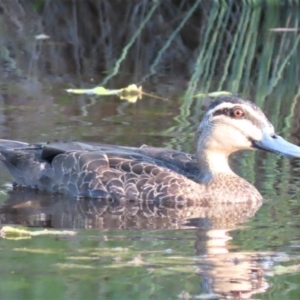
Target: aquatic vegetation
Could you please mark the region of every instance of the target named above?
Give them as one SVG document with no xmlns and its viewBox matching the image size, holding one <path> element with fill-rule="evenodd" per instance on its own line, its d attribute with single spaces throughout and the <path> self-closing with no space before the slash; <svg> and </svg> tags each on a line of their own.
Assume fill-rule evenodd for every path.
<svg viewBox="0 0 300 300">
<path fill-rule="evenodd" d="M 27 228 L 23 227 L 22 227 L 3 226 L 0 231 L 0 235 L 2 238 L 9 239 L 17 240 L 20 239 L 29 239 L 33 237 L 40 236 L 50 235 L 59 236 L 72 236 L 76 235 L 76 231 L 60 230 L 51 230 L 47 229 L 41 230 L 31 230 Z"/>
<path fill-rule="evenodd" d="M 69 89 L 65 90 L 69 93 L 78 94 L 94 95 L 99 96 L 109 96 L 114 95 L 118 96 L 121 100 L 127 100 L 128 102 L 135 103 L 137 100 L 142 98 L 142 87 L 137 87 L 137 85 L 133 84 L 132 84 L 128 86 L 128 87 L 120 89 L 107 89 L 103 87 L 97 87 L 90 89 Z"/>
</svg>

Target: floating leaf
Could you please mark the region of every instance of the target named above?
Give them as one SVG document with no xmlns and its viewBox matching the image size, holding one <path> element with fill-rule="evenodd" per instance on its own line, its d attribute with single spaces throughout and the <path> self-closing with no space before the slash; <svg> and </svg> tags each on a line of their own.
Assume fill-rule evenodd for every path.
<svg viewBox="0 0 300 300">
<path fill-rule="evenodd" d="M 19 252 L 23 252 L 37 254 L 57 254 L 57 250 L 50 249 L 34 248 L 35 249 L 29 248 L 13 248 L 13 251 Z"/>
<path fill-rule="evenodd" d="M 94 266 L 80 264 L 78 264 L 72 263 L 74 264 L 68 263 L 56 263 L 55 266 L 61 269 L 87 269 L 85 270 L 90 269 L 95 269 L 98 267 Z"/>
<path fill-rule="evenodd" d="M 29 229 L 24 228 L 8 226 L 3 226 L 1 230 L 0 231 L 0 236 L 3 238 L 9 239 L 13 239 L 17 240 L 18 239 L 28 239 L 34 236 L 49 235 L 64 236 L 69 235 L 71 236 L 76 235 L 76 231 L 54 230 L 50 230 L 44 229 L 46 230 L 32 231 L 27 230 Z"/>
<path fill-rule="evenodd" d="M 143 98 L 142 97 L 143 92 L 142 91 L 142 86 L 137 87 L 135 84 L 131 84 L 126 88 L 119 90 L 121 91 L 120 95 L 120 99 L 130 101 L 128 102 L 134 103 L 139 99 Z"/>
<path fill-rule="evenodd" d="M 94 95 L 105 96 L 115 95 L 120 97 L 120 99 L 129 101 L 129 102 L 133 103 L 142 98 L 142 86 L 138 87 L 134 84 L 132 84 L 128 86 L 128 87 L 120 89 L 107 89 L 103 87 L 97 87 L 90 89 L 68 89 L 66 90 L 68 93 Z"/>
<path fill-rule="evenodd" d="M 225 91 L 216 91 L 218 92 L 206 93 L 200 93 L 193 96 L 193 98 L 207 97 L 211 97 L 215 98 L 213 97 L 226 96 L 231 96 L 232 94 L 231 92 Z"/>
<path fill-rule="evenodd" d="M 121 91 L 119 90 L 110 90 L 106 89 L 103 87 L 94 87 L 96 88 L 88 89 L 67 89 L 66 91 L 69 93 L 79 94 L 96 95 L 100 95 L 104 96 L 111 95 L 116 95 Z"/>
<path fill-rule="evenodd" d="M 299 28 L 272 28 L 270 29 L 269 30 L 269 31 L 276 32 L 295 32 L 299 31 Z"/>
<path fill-rule="evenodd" d="M 47 35 L 42 33 L 43 34 L 36 35 L 35 38 L 37 40 L 43 40 L 48 39 L 51 37 Z"/>
</svg>

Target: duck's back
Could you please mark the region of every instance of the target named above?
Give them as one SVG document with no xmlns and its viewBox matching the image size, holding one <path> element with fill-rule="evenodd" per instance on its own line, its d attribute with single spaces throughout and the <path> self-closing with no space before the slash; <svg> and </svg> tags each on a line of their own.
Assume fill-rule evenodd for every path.
<svg viewBox="0 0 300 300">
<path fill-rule="evenodd" d="M 191 155 L 176 151 L 160 148 L 144 147 L 138 148 L 106 145 L 102 144 L 88 144 L 76 142 L 63 143 L 59 142 L 35 144 L 31 145 L 19 142 L 6 140 L 0 140 L 0 158 L 9 170 L 18 185 L 34 187 L 45 190 L 61 192 L 75 196 L 88 197 L 110 198 L 114 199 L 153 200 L 163 201 L 170 200 L 181 201 L 193 197 L 195 190 L 202 189 L 197 182 L 197 169 L 195 160 Z"/>
</svg>

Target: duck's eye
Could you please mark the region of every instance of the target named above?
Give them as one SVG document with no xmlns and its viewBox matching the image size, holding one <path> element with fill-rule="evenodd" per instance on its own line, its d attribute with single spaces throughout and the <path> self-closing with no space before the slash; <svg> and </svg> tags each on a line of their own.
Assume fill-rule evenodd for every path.
<svg viewBox="0 0 300 300">
<path fill-rule="evenodd" d="M 238 118 L 242 118 L 245 114 L 243 110 L 240 108 L 236 108 L 232 110 L 232 117 Z"/>
</svg>

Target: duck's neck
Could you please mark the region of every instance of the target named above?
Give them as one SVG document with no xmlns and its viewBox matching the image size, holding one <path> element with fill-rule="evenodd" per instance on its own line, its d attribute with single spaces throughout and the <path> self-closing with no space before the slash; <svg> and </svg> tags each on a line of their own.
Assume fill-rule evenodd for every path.
<svg viewBox="0 0 300 300">
<path fill-rule="evenodd" d="M 198 149 L 197 154 L 197 158 L 198 164 L 200 171 L 200 179 L 202 183 L 209 183 L 216 175 L 220 175 L 223 174 L 227 176 L 229 175 L 236 176 L 237 176 L 231 169 L 228 162 L 228 155 L 225 153 L 217 151 L 211 151 L 208 149 L 204 148 Z"/>
</svg>

